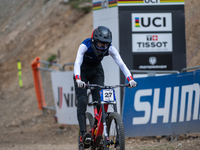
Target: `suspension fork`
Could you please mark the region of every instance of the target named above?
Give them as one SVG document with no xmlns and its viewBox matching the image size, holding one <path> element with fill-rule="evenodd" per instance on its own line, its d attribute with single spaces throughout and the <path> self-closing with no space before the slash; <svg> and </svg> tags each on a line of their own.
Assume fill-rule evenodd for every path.
<svg viewBox="0 0 200 150">
<path fill-rule="evenodd" d="M 117 106 L 115 102 L 113 105 L 114 108 L 114 112 L 117 112 Z"/>
<path fill-rule="evenodd" d="M 117 107 L 116 102 L 114 105 L 113 103 L 114 111 L 115 112 L 117 112 Z M 117 130 L 117 141 L 119 137 L 118 136 L 119 135 L 118 130 Z M 116 128 L 117 129 L 117 124 L 115 122 Z"/>
<path fill-rule="evenodd" d="M 117 107 L 116 103 L 113 104 L 114 112 L 117 112 Z M 118 135 L 119 135 L 118 130 L 117 131 L 116 129 L 117 135 L 117 137 L 116 141 L 120 140 L 118 138 L 119 138 Z M 117 129 L 117 125 L 115 121 L 115 128 Z"/>
</svg>

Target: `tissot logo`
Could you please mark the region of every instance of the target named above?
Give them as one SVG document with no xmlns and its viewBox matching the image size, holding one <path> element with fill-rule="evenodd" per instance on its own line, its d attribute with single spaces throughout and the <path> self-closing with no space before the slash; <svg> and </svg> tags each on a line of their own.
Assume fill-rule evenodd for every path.
<svg viewBox="0 0 200 150">
<path fill-rule="evenodd" d="M 153 34 L 145 34 L 139 33 L 141 34 L 132 34 L 132 51 L 135 52 L 171 52 L 172 50 L 172 35 L 171 33 L 159 34 L 161 33 Z"/>
<path fill-rule="evenodd" d="M 172 20 L 171 13 L 132 13 L 132 31 L 135 32 L 153 31 L 172 31 Z"/>
<path fill-rule="evenodd" d="M 158 35 L 147 35 L 147 41 L 157 41 L 158 39 Z"/>
<path fill-rule="evenodd" d="M 145 42 L 137 42 L 139 48 L 166 48 L 168 43 L 167 41 L 158 41 L 158 35 L 147 35 L 147 41 Z"/>
</svg>

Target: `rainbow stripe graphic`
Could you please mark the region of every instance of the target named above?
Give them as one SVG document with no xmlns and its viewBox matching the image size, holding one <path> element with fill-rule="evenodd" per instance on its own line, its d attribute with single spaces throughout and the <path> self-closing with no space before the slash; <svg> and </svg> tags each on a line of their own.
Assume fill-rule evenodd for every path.
<svg viewBox="0 0 200 150">
<path fill-rule="evenodd" d="M 117 0 L 108 0 L 108 7 L 110 8 L 118 6 L 117 5 Z"/>
<path fill-rule="evenodd" d="M 101 1 L 93 3 L 93 10 L 100 10 L 102 8 L 101 5 Z"/>
<path fill-rule="evenodd" d="M 107 1 L 108 3 L 108 8 L 117 7 L 117 3 L 118 5 L 117 0 L 109 0 Z M 93 11 L 96 10 L 101 10 L 102 8 L 101 3 L 103 2 L 100 1 L 98 2 L 93 3 Z"/>
<path fill-rule="evenodd" d="M 142 0 L 118 0 L 118 3 L 121 4 L 133 4 L 144 3 L 144 1 Z"/>
<path fill-rule="evenodd" d="M 135 27 L 140 27 L 139 21 L 139 17 L 135 17 Z"/>
<path fill-rule="evenodd" d="M 129 5 L 152 5 L 153 4 L 154 5 L 154 3 L 149 3 L 148 3 L 143 0 L 118 0 L 118 5 L 120 6 L 124 5 L 122 6 Z M 172 4 L 173 5 L 180 4 L 184 4 L 184 0 L 158 0 L 157 3 L 155 3 L 155 4 L 160 5 L 158 4 L 165 5 Z"/>
<path fill-rule="evenodd" d="M 160 3 L 184 3 L 184 0 L 160 0 Z"/>
<path fill-rule="evenodd" d="M 107 0 L 108 4 L 108 8 L 117 7 L 119 4 L 119 6 L 134 5 L 151 5 L 154 3 L 148 3 L 143 0 Z M 175 5 L 184 4 L 184 1 L 186 0 L 158 0 L 156 4 L 159 5 L 159 4 L 162 5 Z M 93 5 L 93 11 L 96 10 L 101 10 L 102 8 L 101 3 L 103 2 L 101 1 L 97 2 L 94 2 Z"/>
</svg>

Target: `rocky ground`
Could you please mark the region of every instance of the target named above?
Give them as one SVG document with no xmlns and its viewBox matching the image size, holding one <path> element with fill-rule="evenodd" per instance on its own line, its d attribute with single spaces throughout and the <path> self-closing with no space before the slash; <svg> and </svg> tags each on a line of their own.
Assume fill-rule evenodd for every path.
<svg viewBox="0 0 200 150">
<path fill-rule="evenodd" d="M 12 123 L 8 125 L 1 126 L 0 147 L 1 150 L 17 150 L 21 149 L 34 150 L 77 150 L 77 133 L 78 127 L 74 125 L 61 126 L 56 123 L 53 117 L 53 112 L 49 112 L 45 115 L 47 116 L 39 115 L 36 117 L 32 118 L 23 121 L 19 124 Z M 126 150 L 154 150 L 152 149 L 160 150 L 164 150 L 168 149 L 172 150 L 176 149 L 185 150 L 196 150 L 200 149 L 200 134 L 190 134 L 186 135 L 181 135 L 172 141 L 170 137 L 160 137 L 162 136 L 154 137 L 144 137 L 130 138 L 126 138 Z"/>
<path fill-rule="evenodd" d="M 30 65 L 34 58 L 38 55 L 42 60 L 46 60 L 53 54 L 57 54 L 58 48 L 61 53 L 61 57 L 58 61 L 62 65 L 69 62 L 74 62 L 77 49 L 83 39 L 90 36 L 93 29 L 92 18 L 92 12 L 87 13 L 73 8 L 67 3 L 65 3 L 61 0 L 54 1 L 52 0 L 0 0 L 0 120 L 0 150 L 17 150 L 22 149 L 35 150 L 39 149 L 43 150 L 68 149 L 70 150 L 77 149 L 77 133 L 78 127 L 70 125 L 62 126 L 56 123 L 54 117 L 55 112 L 49 110 L 44 117 L 42 110 L 38 109 L 34 88 L 31 66 Z M 200 8 L 200 0 L 185 0 L 185 16 L 187 51 L 187 67 L 200 66 Z M 148 137 L 126 138 L 126 150 L 141 149 L 188 149 L 195 150 L 200 149 L 200 133 L 181 135 L 176 140 L 171 141 L 169 137 Z M 22 63 L 22 70 L 23 88 L 19 88 L 18 83 L 17 66 L 16 62 L 20 59 Z M 47 88 L 51 86 L 46 78 L 44 86 L 45 96 L 48 100 L 49 104 L 52 104 L 52 90 Z M 91 2 L 80 7 L 91 6 Z M 47 74 L 43 74 L 44 78 L 50 76 Z M 65 69 L 71 69 L 70 67 Z"/>
</svg>

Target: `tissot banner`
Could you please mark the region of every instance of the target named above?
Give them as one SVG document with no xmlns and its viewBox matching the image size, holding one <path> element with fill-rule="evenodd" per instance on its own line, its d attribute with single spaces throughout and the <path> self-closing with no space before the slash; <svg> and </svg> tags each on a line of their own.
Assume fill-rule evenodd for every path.
<svg viewBox="0 0 200 150">
<path fill-rule="evenodd" d="M 140 53 L 141 52 L 172 52 L 172 34 L 170 33 L 161 33 L 163 34 L 158 33 L 154 33 L 154 34 L 149 33 L 147 34 L 132 34 L 132 52 Z"/>
<path fill-rule="evenodd" d="M 128 137 L 145 136 L 168 135 L 177 135 L 198 132 L 200 132 L 200 107 L 200 70 L 192 72 L 184 73 L 154 77 L 137 78 L 138 87 L 130 89 L 128 88 L 125 89 L 125 93 L 123 109 L 123 120 L 125 131 L 125 135 Z"/>
</svg>

